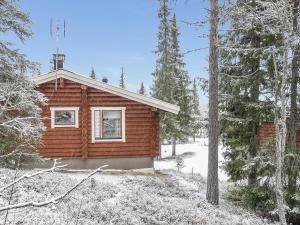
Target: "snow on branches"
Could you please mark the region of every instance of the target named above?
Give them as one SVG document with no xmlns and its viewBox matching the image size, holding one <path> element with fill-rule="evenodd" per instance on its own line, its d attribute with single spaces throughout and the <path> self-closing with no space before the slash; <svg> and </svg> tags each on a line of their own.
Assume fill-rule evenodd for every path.
<svg viewBox="0 0 300 225">
<path fill-rule="evenodd" d="M 27 77 L 8 70 L 5 76 L 0 77 L 0 134 L 1 138 L 0 143 L 0 165 L 11 164 L 11 160 L 17 155 L 22 155 L 22 156 L 35 154 L 35 150 L 37 145 L 41 144 L 41 137 L 44 127 L 42 120 L 40 106 L 45 105 L 47 101 L 43 94 L 35 90 L 35 84 Z"/>
</svg>

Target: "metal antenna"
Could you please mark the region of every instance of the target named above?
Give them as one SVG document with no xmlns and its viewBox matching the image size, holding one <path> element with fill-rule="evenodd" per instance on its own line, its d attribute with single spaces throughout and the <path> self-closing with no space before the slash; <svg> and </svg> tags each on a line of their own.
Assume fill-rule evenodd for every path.
<svg viewBox="0 0 300 225">
<path fill-rule="evenodd" d="M 66 35 L 66 23 L 64 19 L 64 39 Z"/>
<path fill-rule="evenodd" d="M 55 68 L 54 68 L 56 72 L 55 90 L 56 92 L 57 90 L 57 81 L 58 73 L 57 75 L 58 66 L 59 48 L 60 41 L 60 37 L 61 27 L 60 22 L 58 19 L 56 25 L 54 29 L 55 35 L 55 45 L 56 50 L 55 59 Z M 50 36 L 53 37 L 53 22 L 51 17 L 50 22 Z M 63 36 L 65 39 L 66 29 L 66 23 L 64 19 L 63 26 Z"/>
</svg>

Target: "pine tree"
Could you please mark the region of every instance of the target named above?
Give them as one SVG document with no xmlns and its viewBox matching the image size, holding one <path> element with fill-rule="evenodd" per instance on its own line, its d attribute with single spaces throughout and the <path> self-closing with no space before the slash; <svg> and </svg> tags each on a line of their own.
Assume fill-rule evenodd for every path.
<svg viewBox="0 0 300 225">
<path fill-rule="evenodd" d="M 94 68 L 92 68 L 90 76 L 91 78 L 96 80 L 96 74 L 94 70 Z"/>
<path fill-rule="evenodd" d="M 175 81 L 171 75 L 170 70 L 171 41 L 170 36 L 169 14 L 170 14 L 168 6 L 168 0 L 160 0 L 160 6 L 158 14 L 158 19 L 159 17 L 160 21 L 158 36 L 158 43 L 156 53 L 158 57 L 156 61 L 156 66 L 155 70 L 153 74 L 154 78 L 154 83 L 152 89 L 152 96 L 159 99 L 170 102 L 170 103 L 174 103 L 172 89 L 167 87 L 173 87 Z"/>
<path fill-rule="evenodd" d="M 169 19 L 168 18 L 170 13 L 168 6 L 168 0 L 160 0 L 160 7 L 158 13 L 158 17 L 160 21 L 159 29 L 158 34 L 158 43 L 156 53 L 158 58 L 156 61 L 156 65 L 155 70 L 153 74 L 154 79 L 154 83 L 151 89 L 153 97 L 173 104 L 176 104 L 174 96 L 174 88 L 176 84 L 176 80 L 171 71 L 171 56 L 172 52 L 171 47 L 171 40 Z M 162 140 L 172 140 L 177 126 L 176 115 L 166 112 L 161 112 L 160 117 L 160 136 Z"/>
<path fill-rule="evenodd" d="M 16 167 L 19 162 L 28 159 L 39 158 L 36 152 L 36 148 L 41 142 L 41 138 L 44 128 L 40 112 L 42 110 L 38 107 L 46 104 L 46 100 L 42 94 L 35 90 L 35 85 L 26 74 L 29 73 L 37 74 L 37 70 L 36 64 L 31 62 L 22 54 L 17 50 L 11 48 L 12 44 L 1 40 L 0 45 L 0 105 L 0 166 Z M 0 30 L 2 34 L 11 32 L 17 36 L 22 41 L 31 36 L 32 32 L 28 27 L 31 21 L 27 14 L 19 10 L 18 5 L 13 1 L 1 1 L 0 8 L 0 18 L 2 22 L 0 24 Z"/>
<path fill-rule="evenodd" d="M 190 79 L 184 68 L 183 56 L 180 51 L 179 43 L 178 39 L 179 33 L 176 22 L 176 16 L 174 15 L 171 21 L 169 19 L 170 12 L 168 6 L 168 0 L 161 0 L 158 16 L 160 20 L 160 23 L 158 35 L 158 44 L 156 53 L 158 56 L 156 63 L 156 69 L 153 74 L 154 78 L 154 84 L 152 88 L 152 96 L 170 103 L 177 104 L 180 108 L 180 112 L 176 115 L 164 112 L 161 113 L 161 138 L 172 142 L 172 155 L 176 155 L 176 142 L 186 140 L 188 136 L 192 134 L 191 127 L 191 122 L 192 120 L 191 115 L 192 97 L 189 89 Z"/>
<path fill-rule="evenodd" d="M 218 154 L 219 132 L 218 103 L 218 7 L 218 0 L 210 0 L 210 43 L 209 66 L 209 143 L 208 150 L 209 148 L 208 159 L 208 166 L 207 187 L 207 191 L 206 198 L 209 203 L 219 205 L 219 198 L 218 175 Z"/>
<path fill-rule="evenodd" d="M 145 95 L 145 90 L 143 82 L 142 81 L 141 86 L 139 92 L 139 94 Z"/>
<path fill-rule="evenodd" d="M 202 126 L 201 119 L 201 115 L 199 105 L 199 99 L 197 86 L 195 77 L 193 81 L 192 96 L 192 103 L 193 101 L 192 108 L 192 131 L 194 142 L 195 142 L 197 132 L 198 134 Z"/>
<path fill-rule="evenodd" d="M 123 67 L 121 69 L 120 81 L 119 86 L 120 87 L 125 89 L 125 81 Z"/>
<path fill-rule="evenodd" d="M 171 42 L 171 73 L 175 78 L 175 85 L 173 90 L 175 103 L 180 107 L 180 111 L 176 117 L 177 125 L 176 129 L 174 130 L 174 134 L 172 139 L 173 147 L 172 155 L 176 155 L 176 141 L 183 141 L 187 139 L 192 133 L 192 104 L 193 106 L 192 100 L 192 96 L 190 88 L 190 78 L 187 72 L 184 68 L 185 64 L 183 61 L 183 56 L 180 50 L 179 41 L 178 39 L 180 35 L 177 25 L 176 16 L 174 13 L 171 22 L 170 26 Z"/>
</svg>

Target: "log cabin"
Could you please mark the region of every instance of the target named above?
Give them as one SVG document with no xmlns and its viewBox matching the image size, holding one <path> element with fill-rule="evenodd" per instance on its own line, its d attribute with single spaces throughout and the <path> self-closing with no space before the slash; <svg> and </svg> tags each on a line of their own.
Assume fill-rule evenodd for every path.
<svg viewBox="0 0 300 225">
<path fill-rule="evenodd" d="M 104 81 L 99 81 L 74 73 L 63 68 L 63 64 L 59 63 L 59 67 L 55 70 L 34 79 L 38 90 L 44 94 L 48 99 L 48 105 L 42 107 L 42 114 L 46 130 L 43 135 L 43 145 L 38 148 L 39 154 L 45 158 L 60 158 L 72 169 L 93 169 L 105 164 L 114 169 L 126 169 L 153 168 L 154 157 L 159 156 L 160 140 L 160 122 L 159 115 L 160 111 L 164 111 L 177 114 L 180 111 L 178 106 L 153 98 L 138 94 L 109 84 Z"/>
<path fill-rule="evenodd" d="M 275 130 L 275 126 L 274 122 L 268 122 L 264 121 L 266 122 L 262 122 L 259 128 L 258 134 L 258 138 L 260 145 L 267 145 L 273 143 L 275 143 L 275 139 L 276 135 Z M 299 125 L 296 131 L 296 141 L 298 148 L 300 145 L 300 128 Z M 288 131 L 287 130 L 287 135 L 289 135 Z"/>
</svg>

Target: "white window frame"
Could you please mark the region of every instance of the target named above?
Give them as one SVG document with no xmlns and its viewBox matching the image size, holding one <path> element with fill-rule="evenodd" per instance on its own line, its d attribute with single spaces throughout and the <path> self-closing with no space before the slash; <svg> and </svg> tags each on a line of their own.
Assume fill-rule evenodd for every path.
<svg viewBox="0 0 300 225">
<path fill-rule="evenodd" d="M 51 115 L 51 128 L 67 127 L 74 128 L 78 128 L 79 126 L 79 116 L 78 118 L 79 107 L 50 107 Z M 75 124 L 73 125 L 56 125 L 55 122 L 55 111 L 75 111 Z"/>
<path fill-rule="evenodd" d="M 125 133 L 126 135 L 125 128 L 125 113 L 126 107 L 91 107 L 91 129 L 92 139 L 92 143 L 101 142 L 125 142 Z M 121 111 L 122 129 L 121 127 L 122 133 L 122 138 L 116 139 L 95 139 L 95 131 L 94 116 L 94 112 L 97 111 Z"/>
</svg>

